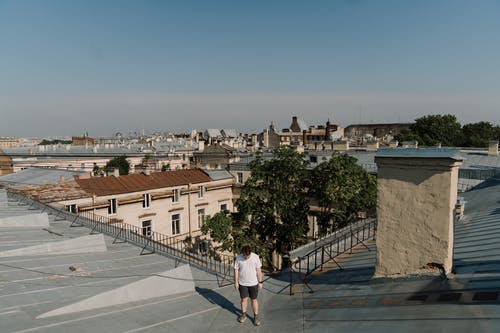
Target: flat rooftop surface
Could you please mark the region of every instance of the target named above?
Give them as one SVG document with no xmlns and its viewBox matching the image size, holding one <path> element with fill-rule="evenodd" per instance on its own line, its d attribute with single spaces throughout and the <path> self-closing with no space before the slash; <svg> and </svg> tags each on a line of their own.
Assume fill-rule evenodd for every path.
<svg viewBox="0 0 500 333">
<path fill-rule="evenodd" d="M 174 260 L 154 254 L 140 255 L 141 249 L 126 243 L 114 243 L 111 238 L 105 237 L 107 251 L 98 253 L 62 254 L 0 257 L 0 332 L 268 332 L 500 332 L 500 326 L 500 193 L 500 180 L 484 182 L 480 188 L 461 194 L 465 201 L 465 215 L 455 226 L 454 274 L 447 277 L 403 277 L 396 279 L 373 279 L 376 249 L 374 242 L 356 248 L 352 254 L 341 257 L 338 261 L 343 270 L 333 263 L 325 266 L 322 272 L 314 273 L 308 280 L 308 287 L 300 283 L 294 286 L 294 295 L 289 295 L 289 275 L 284 273 L 280 276 L 266 276 L 263 289 L 259 296 L 262 325 L 254 328 L 251 318 L 241 324 L 236 321 L 239 313 L 239 297 L 232 285 L 220 287 L 214 276 L 191 267 L 193 290 L 120 304 L 37 319 L 42 314 L 151 277 L 176 267 Z M 87 235 L 90 230 L 80 227 L 70 227 L 70 222 L 49 216 L 49 228 L 0 228 L 0 251 Z M 29 213 L 34 212 L 16 202 L 10 202 L 0 207 L 4 215 L 11 209 L 16 216 L 24 208 Z M 182 278 L 165 278 L 165 283 L 175 286 Z"/>
</svg>

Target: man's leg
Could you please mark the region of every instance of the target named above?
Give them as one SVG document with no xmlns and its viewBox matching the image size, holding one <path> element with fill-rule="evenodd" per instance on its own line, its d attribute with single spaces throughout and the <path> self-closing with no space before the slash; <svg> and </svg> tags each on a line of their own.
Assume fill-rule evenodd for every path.
<svg viewBox="0 0 500 333">
<path fill-rule="evenodd" d="M 241 309 L 243 313 L 246 313 L 247 307 L 247 305 L 248 297 L 243 297 L 245 298 L 241 298 Z M 252 307 L 253 305 L 253 300 L 252 302 Z"/>
<path fill-rule="evenodd" d="M 258 296 L 258 286 L 255 286 L 249 289 L 249 296 L 251 299 L 252 308 L 254 315 L 254 325 L 259 326 L 260 324 L 260 320 L 258 315 L 259 313 L 259 306 L 257 298 Z"/>
<path fill-rule="evenodd" d="M 239 289 L 241 302 L 241 306 L 242 314 L 239 316 L 238 321 L 241 323 L 245 321 L 246 319 L 246 313 L 249 294 L 249 289 L 248 287 L 239 285 Z"/>
<path fill-rule="evenodd" d="M 259 309 L 259 307 L 257 298 L 253 299 L 252 298 L 251 302 L 254 315 L 258 315 Z"/>
<path fill-rule="evenodd" d="M 242 313 L 238 318 L 238 322 L 242 323 L 246 320 L 246 316 L 247 304 L 248 297 L 241 297 L 241 307 Z"/>
</svg>

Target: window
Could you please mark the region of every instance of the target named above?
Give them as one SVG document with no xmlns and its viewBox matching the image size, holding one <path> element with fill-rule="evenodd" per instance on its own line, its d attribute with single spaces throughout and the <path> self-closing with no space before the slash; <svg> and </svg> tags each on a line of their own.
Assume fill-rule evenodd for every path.
<svg viewBox="0 0 500 333">
<path fill-rule="evenodd" d="M 199 186 L 198 189 L 198 198 L 203 198 L 205 193 L 205 186 Z"/>
<path fill-rule="evenodd" d="M 147 220 L 142 222 L 142 235 L 145 237 L 151 237 L 152 233 L 152 222 L 151 220 Z"/>
<path fill-rule="evenodd" d="M 224 212 L 227 211 L 228 211 L 227 206 L 227 204 L 222 204 L 220 207 L 220 211 Z"/>
<path fill-rule="evenodd" d="M 108 213 L 109 215 L 116 214 L 117 212 L 117 199 L 111 199 L 109 200 Z"/>
<path fill-rule="evenodd" d="M 198 209 L 198 228 L 201 228 L 205 221 L 206 220 L 205 209 Z"/>
<path fill-rule="evenodd" d="M 143 193 L 143 198 L 142 207 L 145 208 L 149 208 L 150 206 L 151 199 L 151 195 L 148 193 L 144 194 Z"/>
<path fill-rule="evenodd" d="M 70 204 L 72 205 L 67 205 L 66 208 L 68 212 L 76 214 L 77 212 L 77 205 L 75 204 Z"/>
<path fill-rule="evenodd" d="M 180 233 L 180 214 L 176 214 L 172 215 L 172 235 L 175 235 Z"/>
<path fill-rule="evenodd" d="M 237 183 L 242 184 L 243 184 L 243 173 L 241 172 L 237 172 Z"/>
<path fill-rule="evenodd" d="M 173 192 L 172 202 L 176 203 L 179 202 L 180 192 L 180 190 L 178 189 L 174 189 Z"/>
</svg>

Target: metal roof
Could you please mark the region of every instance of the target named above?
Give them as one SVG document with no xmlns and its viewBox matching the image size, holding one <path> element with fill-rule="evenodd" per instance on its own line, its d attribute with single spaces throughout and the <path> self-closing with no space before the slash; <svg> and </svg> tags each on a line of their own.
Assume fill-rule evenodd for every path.
<svg viewBox="0 0 500 333">
<path fill-rule="evenodd" d="M 63 243 L 83 246 L 77 242 L 88 237 L 90 230 L 82 227 L 71 227 L 71 222 L 48 214 L 49 225 L 45 227 L 0 227 L 0 332 L 117 332 L 136 331 L 165 332 L 172 326 L 181 331 L 194 332 L 193 325 L 201 324 L 199 314 L 214 314 L 217 307 L 202 294 L 217 288 L 217 278 L 193 267 L 179 266 L 175 260 L 155 254 L 141 255 L 141 248 L 122 242 L 116 242 L 110 237 L 103 237 L 105 249 L 88 249 L 75 252 L 70 245 L 63 252 L 50 250 L 57 244 Z M 28 224 L 32 214 L 47 214 L 16 200 L 6 200 L 4 191 L 0 190 L 0 211 L 6 216 L 12 216 Z M 7 256 L 12 249 L 22 249 L 14 256 Z M 154 295 L 145 299 L 140 297 L 148 292 Z M 174 274 L 177 268 L 184 272 L 182 276 Z M 38 254 L 29 249 L 37 245 Z M 192 288 L 185 288 L 186 283 L 193 284 Z M 179 323 L 187 328 L 182 330 Z"/>
<path fill-rule="evenodd" d="M 342 265 L 343 271 L 333 263 L 324 266 L 323 271 L 313 274 L 308 281 L 313 293 L 299 283 L 293 296 L 288 295 L 288 274 L 265 276 L 264 288 L 259 294 L 261 325 L 259 332 L 417 332 L 500 332 L 499 300 L 500 292 L 500 202 L 500 180 L 490 180 L 470 192 L 464 193 L 465 215 L 455 226 L 454 264 L 455 272 L 446 278 L 427 276 L 404 277 L 392 279 L 373 278 L 376 250 L 373 241 L 336 260 Z M 212 276 L 191 268 L 195 289 L 191 292 L 186 292 L 77 312 L 36 319 L 45 313 L 86 300 L 91 304 L 94 296 L 135 283 L 176 267 L 175 261 L 153 254 L 140 256 L 140 249 L 105 237 L 107 251 L 97 253 L 63 254 L 34 256 L 0 257 L 0 321 L 3 332 L 255 332 L 250 319 L 241 324 L 236 321 L 239 311 L 239 297 L 233 286 L 218 287 Z M 62 239 L 73 238 L 89 234 L 89 230 L 84 228 L 69 228 L 70 223 L 50 215 L 49 228 L 0 228 L 0 251 Z M 0 206 L 2 213 L 28 211 L 28 207 L 12 201 L 5 206 Z M 175 284 L 175 278 L 164 282 Z M 250 306 L 247 315 L 253 316 Z"/>
<path fill-rule="evenodd" d="M 238 136 L 237 131 L 234 129 L 222 129 L 221 132 L 222 136 L 228 138 L 237 138 Z"/>
<path fill-rule="evenodd" d="M 216 138 L 221 137 L 221 133 L 219 129 L 206 129 L 204 134 L 208 137 L 206 138 Z"/>
<path fill-rule="evenodd" d="M 388 148 L 386 149 L 379 149 L 377 152 L 375 157 L 406 158 L 448 158 L 457 160 L 461 160 L 458 149 L 414 149 L 410 148 L 404 149 L 392 149 Z"/>
<path fill-rule="evenodd" d="M 0 184 L 11 185 L 20 185 L 25 184 L 38 185 L 51 183 L 55 183 L 65 179 L 72 179 L 76 176 L 81 176 L 89 174 L 88 172 L 74 171 L 60 169 L 46 168 L 31 167 L 26 169 L 18 171 L 18 172 L 0 176 Z"/>
<path fill-rule="evenodd" d="M 213 180 L 231 179 L 235 178 L 234 177 L 231 173 L 226 170 L 209 170 L 203 169 L 203 173 L 204 172 Z"/>
</svg>

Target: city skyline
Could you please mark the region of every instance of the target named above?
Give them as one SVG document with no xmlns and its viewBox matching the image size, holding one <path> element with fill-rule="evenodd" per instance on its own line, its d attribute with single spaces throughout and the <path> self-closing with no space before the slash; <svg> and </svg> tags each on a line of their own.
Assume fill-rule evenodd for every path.
<svg viewBox="0 0 500 333">
<path fill-rule="evenodd" d="M 0 0 L 0 39 L 3 47 L 0 53 L 0 136 L 69 136 L 87 132 L 92 136 L 109 136 L 119 131 L 125 134 L 143 129 L 147 131 L 178 132 L 209 128 L 234 128 L 241 132 L 256 133 L 274 123 L 277 129 L 288 127 L 294 114 L 310 125 L 324 124 L 327 120 L 346 126 L 357 123 L 408 122 L 429 114 L 454 114 L 462 124 L 484 121 L 500 124 L 500 67 L 496 64 L 500 54 L 500 23 L 497 19 L 500 9 L 499 1 L 362 1 L 189 1 L 22 1 Z"/>
</svg>

